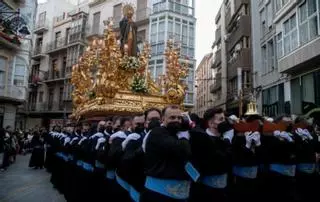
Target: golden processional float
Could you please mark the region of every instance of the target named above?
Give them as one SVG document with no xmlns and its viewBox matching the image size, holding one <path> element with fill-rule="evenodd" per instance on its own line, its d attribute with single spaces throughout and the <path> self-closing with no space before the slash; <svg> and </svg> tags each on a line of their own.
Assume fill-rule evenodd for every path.
<svg viewBox="0 0 320 202">
<path fill-rule="evenodd" d="M 146 42 L 137 57 L 128 55 L 128 46 L 124 46 L 124 51 L 121 51 L 119 41 L 117 41 L 112 21 L 108 21 L 102 38 L 93 40 L 89 45 L 77 64 L 73 66 L 71 82 L 74 88 L 72 96 L 73 106 L 73 112 L 69 117 L 77 120 L 88 117 L 103 116 L 111 114 L 131 114 L 140 113 L 149 108 L 154 107 L 161 109 L 169 104 L 179 105 L 182 106 L 185 95 L 186 86 L 181 80 L 187 76 L 187 66 L 179 63 L 179 48 L 176 48 L 172 40 L 167 41 L 167 47 L 165 51 L 166 63 L 166 75 L 162 75 L 158 82 L 153 81 L 148 70 L 148 66 L 150 54 L 150 47 Z"/>
</svg>

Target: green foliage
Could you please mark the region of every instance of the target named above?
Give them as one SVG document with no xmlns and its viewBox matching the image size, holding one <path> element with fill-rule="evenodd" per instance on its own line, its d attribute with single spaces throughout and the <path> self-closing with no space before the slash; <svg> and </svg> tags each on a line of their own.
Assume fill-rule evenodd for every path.
<svg viewBox="0 0 320 202">
<path fill-rule="evenodd" d="M 133 78 L 133 81 L 131 85 L 131 89 L 133 92 L 140 93 L 147 93 L 148 91 L 147 84 L 146 86 L 145 78 L 143 76 L 139 75 L 135 75 Z"/>
</svg>

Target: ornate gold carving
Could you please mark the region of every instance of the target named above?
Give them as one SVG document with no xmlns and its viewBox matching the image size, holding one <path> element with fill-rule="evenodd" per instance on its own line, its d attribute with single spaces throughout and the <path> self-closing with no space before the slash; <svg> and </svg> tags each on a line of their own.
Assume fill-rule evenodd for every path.
<svg viewBox="0 0 320 202">
<path fill-rule="evenodd" d="M 146 109 L 152 107 L 162 108 L 168 104 L 175 104 L 182 105 L 184 98 L 185 90 L 185 86 L 180 80 L 185 77 L 187 72 L 185 66 L 179 64 L 179 53 L 170 40 L 167 47 L 166 52 L 167 74 L 163 77 L 164 85 L 160 86 L 153 81 L 148 71 L 148 66 L 150 54 L 150 48 L 149 44 L 145 43 L 143 49 L 137 57 L 139 66 L 140 67 L 131 69 L 131 65 L 127 65 L 125 69 L 120 65 L 129 60 L 125 53 L 123 56 L 120 49 L 120 44 L 116 39 L 115 33 L 113 30 L 113 22 L 109 20 L 105 29 L 103 39 L 93 39 L 77 64 L 73 66 L 72 76 L 71 81 L 74 87 L 72 96 L 74 108 L 71 117 L 76 118 L 100 115 L 124 113 L 133 113 L 142 112 Z M 148 89 L 148 94 L 136 93 L 132 92 L 130 87 L 132 79 L 135 74 L 143 75 Z"/>
</svg>

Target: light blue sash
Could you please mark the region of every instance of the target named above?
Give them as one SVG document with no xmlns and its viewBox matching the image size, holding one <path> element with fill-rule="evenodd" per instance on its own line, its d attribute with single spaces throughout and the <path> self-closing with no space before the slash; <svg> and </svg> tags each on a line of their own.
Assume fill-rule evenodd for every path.
<svg viewBox="0 0 320 202">
<path fill-rule="evenodd" d="M 140 200 L 140 193 L 132 186 L 130 186 L 130 195 L 131 199 L 135 202 L 139 202 Z"/>
<path fill-rule="evenodd" d="M 110 170 L 106 172 L 106 178 L 111 180 L 115 179 L 115 171 L 114 170 Z"/>
<path fill-rule="evenodd" d="M 293 165 L 277 164 L 271 164 L 270 166 L 270 170 L 274 171 L 275 172 L 279 173 L 283 175 L 293 177 L 295 176 L 296 166 L 297 165 Z"/>
<path fill-rule="evenodd" d="M 130 192 L 130 188 L 131 186 L 125 181 L 116 174 L 115 176 L 116 180 L 120 186 L 126 190 L 126 191 Z"/>
<path fill-rule="evenodd" d="M 225 174 L 221 174 L 223 175 L 216 175 L 204 177 L 204 178 L 200 181 L 204 184 L 213 188 L 220 189 L 222 189 L 226 187 L 227 185 L 227 176 L 229 175 Z"/>
<path fill-rule="evenodd" d="M 105 168 L 104 164 L 97 160 L 95 162 L 95 167 L 97 168 L 104 169 Z"/>
<path fill-rule="evenodd" d="M 316 169 L 316 164 L 297 164 L 297 170 L 304 173 L 311 174 L 315 173 Z"/>
<path fill-rule="evenodd" d="M 146 177 L 145 187 L 150 190 L 156 192 L 174 199 L 184 200 L 189 198 L 190 186 L 190 181 L 176 180 L 162 179 L 151 177 Z"/>
<path fill-rule="evenodd" d="M 245 178 L 254 179 L 257 177 L 258 170 L 258 166 L 246 167 L 238 166 L 234 166 L 233 169 L 233 174 L 237 176 Z"/>
</svg>

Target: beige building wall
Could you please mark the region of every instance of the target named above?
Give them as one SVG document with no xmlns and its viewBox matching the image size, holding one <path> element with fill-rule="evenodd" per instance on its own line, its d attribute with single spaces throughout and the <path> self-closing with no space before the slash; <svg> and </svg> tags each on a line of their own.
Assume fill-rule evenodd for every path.
<svg viewBox="0 0 320 202">
<path fill-rule="evenodd" d="M 210 86 L 213 84 L 214 80 L 214 76 L 211 66 L 212 68 L 213 55 L 214 54 L 210 53 L 206 55 L 205 55 L 196 70 L 196 91 L 195 106 L 193 112 L 197 114 L 201 117 L 203 117 L 204 112 L 210 107 L 212 106 L 213 102 L 213 96 L 210 92 Z"/>
</svg>

